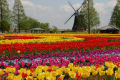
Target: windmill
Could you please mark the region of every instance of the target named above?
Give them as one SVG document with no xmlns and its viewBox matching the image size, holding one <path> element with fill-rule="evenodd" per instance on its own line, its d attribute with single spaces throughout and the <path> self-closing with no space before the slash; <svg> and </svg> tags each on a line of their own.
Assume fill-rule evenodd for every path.
<svg viewBox="0 0 120 80">
<path fill-rule="evenodd" d="M 74 11 L 74 12 L 71 16 L 64 24 L 66 24 L 74 15 L 75 17 L 74 18 L 74 22 L 73 26 L 72 31 L 75 32 L 79 31 L 78 26 L 79 28 L 79 23 L 78 25 L 79 21 L 80 16 L 79 18 L 80 12 L 81 7 L 82 8 L 84 3 L 85 3 L 86 0 L 82 3 L 82 5 L 77 9 L 76 10 L 70 2 L 68 2 L 68 3 Z"/>
</svg>

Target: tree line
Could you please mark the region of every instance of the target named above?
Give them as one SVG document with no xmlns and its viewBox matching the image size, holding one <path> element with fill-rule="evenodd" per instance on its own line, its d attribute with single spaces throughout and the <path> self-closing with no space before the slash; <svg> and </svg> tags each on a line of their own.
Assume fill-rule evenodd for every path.
<svg viewBox="0 0 120 80">
<path fill-rule="evenodd" d="M 21 30 L 25 30 L 33 28 L 40 28 L 45 30 L 45 32 L 48 32 L 50 30 L 50 26 L 49 23 L 41 23 L 37 20 L 30 17 L 26 16 L 23 5 L 22 6 L 21 0 L 14 0 L 14 5 L 13 10 L 11 10 L 9 9 L 9 5 L 7 0 L 0 0 L 0 31 L 4 32 L 7 31 L 11 30 L 15 30 L 17 29 L 19 33 Z M 80 12 L 80 14 L 78 18 L 78 20 L 79 20 L 77 24 L 79 25 L 79 28 L 88 28 L 88 15 L 89 15 L 90 21 L 90 27 L 94 27 L 99 25 L 100 23 L 99 15 L 95 9 L 93 5 L 93 0 L 89 0 L 90 4 L 89 9 L 89 14 L 88 14 L 87 10 L 88 12 L 88 3 L 86 1 L 88 0 L 84 0 L 83 6 Z M 120 28 L 120 6 L 119 8 L 120 4 L 120 0 L 117 0 L 117 5 L 115 7 L 111 17 L 110 22 L 110 23 L 108 24 L 113 25 L 117 27 Z M 54 30 L 52 31 L 58 31 L 57 28 L 58 27 L 53 27 Z"/>
<path fill-rule="evenodd" d="M 100 21 L 99 14 L 94 7 L 94 3 L 93 0 L 89 0 L 89 14 L 88 13 L 88 0 L 84 0 L 82 6 L 81 11 L 80 9 L 80 13 L 77 19 L 79 20 L 77 22 L 78 28 L 76 29 L 80 30 L 78 29 L 84 28 L 89 29 L 89 28 L 90 25 L 90 28 L 94 27 L 94 28 L 98 26 L 100 25 Z M 112 15 L 110 19 L 110 21 L 108 25 L 111 25 L 119 29 L 120 31 L 120 0 L 117 0 L 117 3 L 113 10 Z M 89 19 L 91 20 L 88 20 L 88 15 L 89 15 Z M 89 22 L 90 24 L 89 23 L 89 27 L 88 25 Z M 92 30 L 94 31 L 95 29 Z"/>
<path fill-rule="evenodd" d="M 21 0 L 14 0 L 14 5 L 13 10 L 11 10 L 9 9 L 9 5 L 7 0 L 0 0 L 0 31 L 4 33 L 6 31 L 13 30 L 17 30 L 19 32 L 22 30 L 27 30 L 33 28 L 40 28 L 45 30 L 45 32 L 48 32 L 50 30 L 50 26 L 49 23 L 41 23 L 37 20 L 33 18 L 26 16 L 23 5 L 22 6 Z"/>
</svg>

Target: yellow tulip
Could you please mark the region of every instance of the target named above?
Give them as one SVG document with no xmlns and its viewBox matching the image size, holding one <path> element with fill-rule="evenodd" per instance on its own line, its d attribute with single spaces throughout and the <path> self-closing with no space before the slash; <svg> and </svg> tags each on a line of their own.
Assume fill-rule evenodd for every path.
<svg viewBox="0 0 120 80">
<path fill-rule="evenodd" d="M 62 66 L 61 69 L 64 73 L 66 69 L 65 66 Z"/>
<path fill-rule="evenodd" d="M 49 76 L 45 78 L 47 79 L 45 80 L 56 80 L 56 77 Z"/>
<path fill-rule="evenodd" d="M 48 66 L 44 66 L 43 69 L 45 71 L 49 70 L 48 69 Z"/>
<path fill-rule="evenodd" d="M 106 74 L 109 76 L 112 76 L 113 74 L 113 68 L 108 68 L 108 70 L 106 70 Z"/>
<path fill-rule="evenodd" d="M 107 66 L 109 68 L 115 68 L 117 66 L 112 63 L 114 62 L 105 62 L 105 66 Z"/>
<path fill-rule="evenodd" d="M 46 77 L 51 74 L 49 72 L 45 72 L 45 77 Z"/>
<path fill-rule="evenodd" d="M 37 78 L 40 80 L 44 80 L 45 76 L 42 74 L 38 74 Z"/>
<path fill-rule="evenodd" d="M 83 78 L 88 78 L 90 75 L 90 73 L 88 72 L 82 72 L 81 74 Z"/>
<path fill-rule="evenodd" d="M 56 72 L 57 75 L 61 75 L 62 73 L 62 72 L 59 68 Z"/>
<path fill-rule="evenodd" d="M 115 78 L 118 78 L 116 79 L 120 78 L 120 73 L 117 71 L 115 71 Z"/>
<path fill-rule="evenodd" d="M 16 69 L 15 68 L 11 68 L 9 67 L 5 69 L 5 72 L 10 73 L 15 73 L 16 71 Z"/>
<path fill-rule="evenodd" d="M 66 75 L 60 75 L 60 79 L 63 80 L 65 76 Z"/>
<path fill-rule="evenodd" d="M 73 63 L 71 63 L 67 65 L 69 66 L 67 67 L 72 68 L 73 67 Z"/>
<path fill-rule="evenodd" d="M 25 73 L 26 73 L 26 69 L 22 68 L 19 70 L 18 71 L 20 74 Z"/>
<path fill-rule="evenodd" d="M 33 80 L 33 77 L 32 76 L 28 76 L 27 75 L 26 80 L 32 79 Z"/>
<path fill-rule="evenodd" d="M 71 78 L 75 78 L 76 73 L 72 71 L 71 72 L 70 70 L 69 75 Z"/>
<path fill-rule="evenodd" d="M 93 71 L 92 74 L 94 76 L 96 76 L 98 73 L 98 71 Z"/>
<path fill-rule="evenodd" d="M 65 71 L 65 73 L 69 73 L 70 72 L 70 68 L 66 68 Z"/>
<path fill-rule="evenodd" d="M 9 73 L 7 77 L 7 80 L 13 80 L 14 78 L 14 74 L 10 73 Z"/>
<path fill-rule="evenodd" d="M 16 76 L 14 76 L 13 80 L 22 80 L 22 76 L 20 75 Z"/>
<path fill-rule="evenodd" d="M 0 69 L 0 75 L 1 77 L 4 73 L 2 69 Z"/>
<path fill-rule="evenodd" d="M 105 75 L 105 71 L 100 71 L 99 74 L 100 76 L 104 76 Z"/>
<path fill-rule="evenodd" d="M 58 76 L 57 75 L 56 71 L 52 71 L 54 72 L 51 72 L 51 75 L 54 77 Z"/>
<path fill-rule="evenodd" d="M 22 51 L 18 50 L 17 53 L 20 54 L 21 52 Z"/>
<path fill-rule="evenodd" d="M 91 72 L 91 67 L 87 66 L 83 66 L 82 69 L 84 72 L 89 72 L 87 73 Z"/>
<path fill-rule="evenodd" d="M 120 68 L 118 68 L 118 72 L 120 73 Z"/>
<path fill-rule="evenodd" d="M 30 72 L 32 71 L 28 70 L 26 71 L 27 75 L 30 75 L 32 73 Z"/>
</svg>

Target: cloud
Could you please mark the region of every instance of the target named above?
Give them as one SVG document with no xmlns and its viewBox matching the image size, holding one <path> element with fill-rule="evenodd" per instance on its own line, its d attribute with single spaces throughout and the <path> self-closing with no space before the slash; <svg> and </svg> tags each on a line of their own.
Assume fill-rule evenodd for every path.
<svg viewBox="0 0 120 80">
<path fill-rule="evenodd" d="M 14 0 L 9 0 L 9 5 L 10 9 L 12 9 L 14 4 Z"/>
<path fill-rule="evenodd" d="M 66 12 L 72 12 L 73 10 L 71 6 L 69 5 L 62 5 L 60 8 L 64 10 Z M 72 5 L 74 6 L 73 7 L 77 10 L 81 5 L 82 4 L 76 3 Z"/>
<path fill-rule="evenodd" d="M 48 6 L 44 6 L 39 4 L 36 4 L 29 0 L 21 0 L 22 4 L 23 4 L 24 8 L 30 8 L 31 9 L 32 8 L 40 10 L 46 10 L 50 8 Z M 11 9 L 12 9 L 14 4 L 14 0 L 9 0 L 10 8 Z"/>
<path fill-rule="evenodd" d="M 96 3 L 95 6 L 96 10 L 100 13 L 106 14 L 107 13 L 105 4 L 103 3 Z"/>
<path fill-rule="evenodd" d="M 102 2 L 101 3 L 99 2 L 100 3 L 95 3 L 95 7 L 100 16 L 101 24 L 101 26 L 108 25 L 113 11 L 114 7 L 116 4 L 117 3 L 116 0 L 110 0 L 110 1 L 106 3 Z"/>
<path fill-rule="evenodd" d="M 22 0 L 23 5 L 30 7 L 33 7 L 34 5 L 31 1 L 27 0 Z"/>
<path fill-rule="evenodd" d="M 48 6 L 44 6 L 39 4 L 36 4 L 32 2 L 29 0 L 22 0 L 22 2 L 25 8 L 33 9 L 42 10 L 46 10 L 50 8 Z"/>
<path fill-rule="evenodd" d="M 65 26 L 64 23 L 71 15 L 72 13 L 73 15 L 74 10 L 68 5 L 70 4 L 66 4 L 62 3 L 59 5 L 57 5 L 57 7 L 53 5 L 54 6 L 48 5 L 46 5 L 38 3 L 33 3 L 36 1 L 32 0 L 22 0 L 23 5 L 25 9 L 26 15 L 36 19 L 40 21 L 41 22 L 48 22 L 52 25 L 50 26 L 54 25 L 60 28 L 71 28 L 73 24 L 74 18 L 74 16 Z M 95 5 L 94 6 L 100 15 L 101 21 L 101 25 L 104 26 L 102 25 L 107 25 L 109 22 L 109 20 L 111 16 L 113 9 L 116 3 L 116 0 L 110 0 L 106 2 L 102 1 L 104 2 L 99 2 L 95 1 Z M 74 9 L 77 9 L 82 5 L 79 3 L 76 2 L 72 5 L 76 8 Z M 13 8 L 14 0 L 8 0 L 10 5 L 11 10 Z M 49 0 L 44 1 L 46 2 Z M 53 0 L 56 1 L 57 3 L 57 0 Z M 62 1 L 65 2 L 64 0 Z"/>
<path fill-rule="evenodd" d="M 95 3 L 95 7 L 98 12 L 102 14 L 108 14 L 110 11 L 110 9 L 111 11 L 116 4 L 116 1 L 114 0 L 109 1 L 108 3 L 105 3 L 101 2 L 103 3 L 98 2 L 100 3 Z"/>
<path fill-rule="evenodd" d="M 110 0 L 112 1 L 108 2 L 108 6 L 110 7 L 114 7 L 116 5 L 117 1 L 118 0 Z"/>
</svg>

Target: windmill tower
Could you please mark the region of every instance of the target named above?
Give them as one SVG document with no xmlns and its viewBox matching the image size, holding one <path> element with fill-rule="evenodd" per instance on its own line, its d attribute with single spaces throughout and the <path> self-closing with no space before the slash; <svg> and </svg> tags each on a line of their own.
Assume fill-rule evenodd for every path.
<svg viewBox="0 0 120 80">
<path fill-rule="evenodd" d="M 79 10 L 84 6 L 81 6 L 85 3 L 83 1 L 83 4 L 79 7 L 81 8 L 75 9 L 71 3 L 69 1 L 68 3 L 72 8 L 74 11 L 73 15 L 71 15 L 71 17 L 63 24 L 66 24 L 74 15 L 74 21 L 72 31 L 75 32 L 79 31 L 78 28 L 79 19 L 80 11 Z"/>
<path fill-rule="evenodd" d="M 74 14 L 71 16 L 65 23 L 65 25 L 71 19 L 71 17 L 73 17 L 74 16 L 74 23 L 73 24 L 72 30 L 73 32 L 80 32 L 81 28 L 87 28 L 88 27 L 88 21 L 90 21 L 88 20 L 88 1 L 89 1 L 89 9 L 93 8 L 93 0 L 84 0 L 81 6 L 79 9 L 75 10 L 75 9 L 70 2 L 68 2 L 69 4 L 73 9 L 75 11 Z M 85 19 L 83 20 L 83 19 Z M 89 23 L 91 23 L 89 22 Z M 89 25 L 90 25 L 90 24 Z"/>
</svg>

